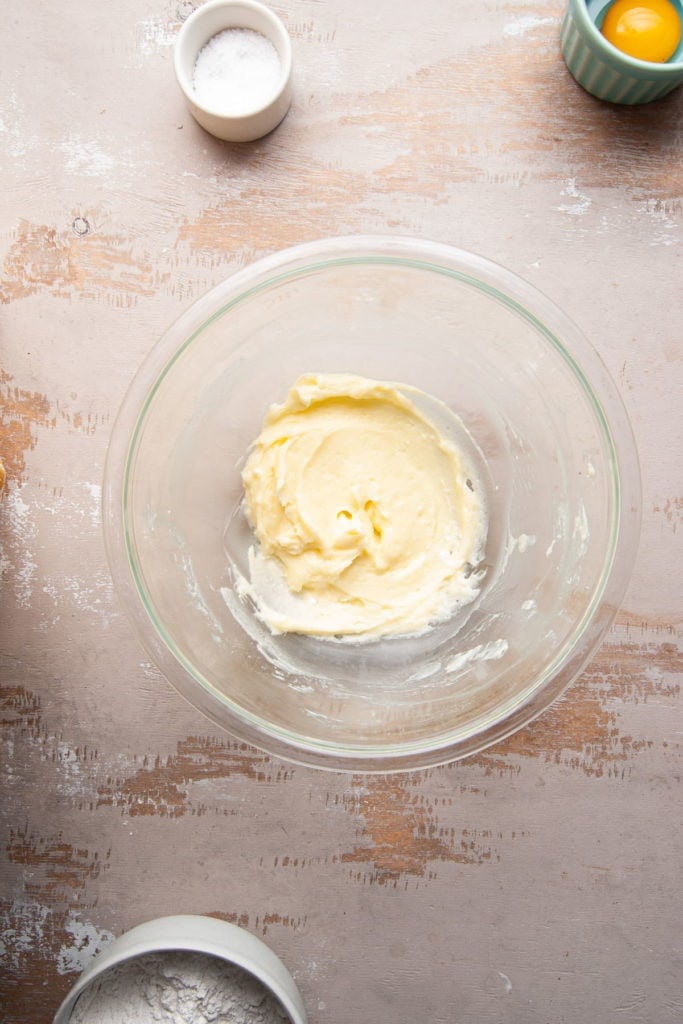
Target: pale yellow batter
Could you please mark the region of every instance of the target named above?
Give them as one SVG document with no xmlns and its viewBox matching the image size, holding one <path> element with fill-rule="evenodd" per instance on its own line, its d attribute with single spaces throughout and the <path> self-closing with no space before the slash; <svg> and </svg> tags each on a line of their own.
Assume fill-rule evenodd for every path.
<svg viewBox="0 0 683 1024">
<path fill-rule="evenodd" d="M 487 528 L 482 489 L 465 457 L 410 400 L 422 394 L 406 386 L 346 375 L 308 375 L 298 378 L 282 404 L 271 406 L 243 471 L 247 513 L 258 542 L 250 551 L 250 592 L 260 616 L 273 632 L 364 638 L 420 633 L 475 597 L 480 582 L 470 569 L 481 557 Z"/>
</svg>

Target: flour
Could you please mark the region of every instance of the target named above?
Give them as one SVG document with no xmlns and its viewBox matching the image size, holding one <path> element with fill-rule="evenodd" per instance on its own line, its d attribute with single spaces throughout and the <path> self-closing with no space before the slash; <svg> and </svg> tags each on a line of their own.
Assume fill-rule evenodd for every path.
<svg viewBox="0 0 683 1024">
<path fill-rule="evenodd" d="M 88 987 L 79 998 L 70 1018 L 70 1024 L 291 1024 L 290 1018 L 276 999 L 261 982 L 240 968 L 215 957 L 199 953 L 169 951 L 142 956 L 113 967 Z"/>
</svg>

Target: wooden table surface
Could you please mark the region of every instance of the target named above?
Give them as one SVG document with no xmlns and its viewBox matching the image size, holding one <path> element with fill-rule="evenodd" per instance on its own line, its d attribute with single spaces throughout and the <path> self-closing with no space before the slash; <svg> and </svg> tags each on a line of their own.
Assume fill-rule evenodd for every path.
<svg viewBox="0 0 683 1024">
<path fill-rule="evenodd" d="M 0 508 L 2 595 L 1 1019 L 6 1024 L 44 1024 L 94 953 L 127 927 L 159 915 L 192 911 L 240 923 L 269 943 L 293 971 L 314 1024 L 584 1024 L 678 1024 L 683 1018 L 681 943 L 681 360 L 682 90 L 643 108 L 616 108 L 592 99 L 571 80 L 557 49 L 562 0 L 327 0 L 283 0 L 274 5 L 293 37 L 296 97 L 285 121 L 268 139 L 242 146 L 220 143 L 200 130 L 186 111 L 173 77 L 171 44 L 194 4 L 185 0 L 69 0 L 62 4 L 4 0 L 0 104 L 0 338 L 0 445 L 9 480 Z M 293 767 L 230 740 L 181 699 L 146 657 L 113 591 L 103 546 L 100 504 L 103 463 L 119 403 L 140 362 L 165 327 L 204 291 L 255 258 L 301 241 L 356 232 L 409 234 L 443 241 L 488 256 L 528 279 L 570 312 L 598 349 L 619 386 L 633 423 L 642 462 L 645 518 L 635 573 L 618 619 L 591 665 L 561 701 L 532 726 L 482 755 L 438 770 L 380 777 L 337 775 Z"/>
</svg>

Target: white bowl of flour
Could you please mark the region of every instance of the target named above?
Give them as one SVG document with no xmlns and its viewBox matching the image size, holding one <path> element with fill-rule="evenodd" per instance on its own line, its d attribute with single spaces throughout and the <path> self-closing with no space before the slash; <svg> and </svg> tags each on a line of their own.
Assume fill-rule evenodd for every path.
<svg viewBox="0 0 683 1024">
<path fill-rule="evenodd" d="M 156 919 L 137 926 L 118 938 L 92 962 L 61 1005 L 54 1019 L 54 1024 L 161 1024 L 205 1024 L 225 1020 L 241 1024 L 307 1024 L 304 1005 L 292 976 L 277 955 L 258 938 L 241 928 L 223 921 L 198 915 L 179 915 Z"/>
</svg>

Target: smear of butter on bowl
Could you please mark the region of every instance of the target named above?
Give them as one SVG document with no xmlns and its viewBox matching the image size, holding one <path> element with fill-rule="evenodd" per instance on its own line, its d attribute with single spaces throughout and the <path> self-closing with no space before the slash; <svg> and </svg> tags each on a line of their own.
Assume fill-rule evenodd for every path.
<svg viewBox="0 0 683 1024">
<path fill-rule="evenodd" d="M 495 641 L 491 641 L 485 644 L 481 644 L 459 653 L 448 660 L 444 667 L 447 673 L 457 672 L 471 662 L 492 660 L 502 658 L 508 650 L 509 645 L 506 639 L 502 638 Z"/>
</svg>

